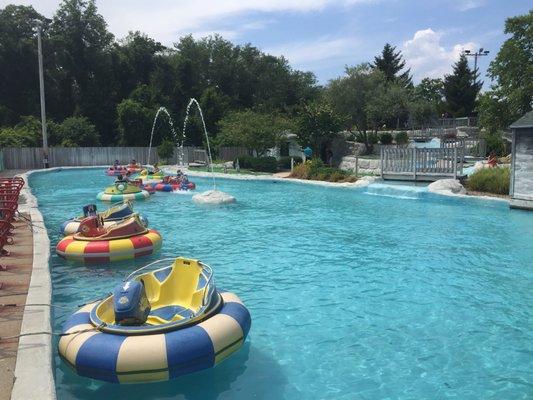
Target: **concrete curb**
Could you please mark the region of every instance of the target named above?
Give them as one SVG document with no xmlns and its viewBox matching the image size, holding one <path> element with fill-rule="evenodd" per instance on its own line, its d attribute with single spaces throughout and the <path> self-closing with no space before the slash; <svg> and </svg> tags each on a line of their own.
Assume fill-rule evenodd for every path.
<svg viewBox="0 0 533 400">
<path fill-rule="evenodd" d="M 21 334 L 39 332 L 46 332 L 38 335 L 20 337 L 19 341 L 15 371 L 15 380 L 11 395 L 11 400 L 25 400 L 37 397 L 41 399 L 56 399 L 52 364 L 51 326 L 50 307 L 46 306 L 25 307 L 21 327 Z M 28 181 L 28 177 L 33 171 L 20 175 L 25 181 L 25 185 L 21 191 L 21 195 L 25 198 L 26 204 L 20 206 L 20 210 L 29 213 L 33 224 L 36 228 L 33 232 L 33 264 L 31 278 L 26 300 L 26 304 L 51 304 L 51 280 L 49 268 L 50 248 L 50 241 L 36 199 L 31 192 Z"/>
</svg>

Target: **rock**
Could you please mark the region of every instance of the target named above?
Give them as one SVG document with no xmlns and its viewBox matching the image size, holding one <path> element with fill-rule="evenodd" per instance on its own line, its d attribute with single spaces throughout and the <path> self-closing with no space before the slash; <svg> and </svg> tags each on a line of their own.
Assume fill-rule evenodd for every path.
<svg viewBox="0 0 533 400">
<path fill-rule="evenodd" d="M 448 195 L 462 195 L 466 194 L 466 190 L 463 186 L 458 180 L 454 179 L 443 179 L 435 181 L 428 186 L 428 191 L 434 193 Z"/>
<path fill-rule="evenodd" d="M 208 204 L 213 205 L 228 204 L 235 203 L 236 201 L 235 197 L 223 192 L 216 190 L 210 190 L 208 191 L 194 195 L 192 198 L 193 202 L 200 204 Z"/>
<path fill-rule="evenodd" d="M 370 185 L 370 184 L 376 182 L 374 181 L 380 180 L 380 178 L 373 176 L 364 176 L 356 181 L 353 185 L 355 187 L 362 187 Z"/>
</svg>

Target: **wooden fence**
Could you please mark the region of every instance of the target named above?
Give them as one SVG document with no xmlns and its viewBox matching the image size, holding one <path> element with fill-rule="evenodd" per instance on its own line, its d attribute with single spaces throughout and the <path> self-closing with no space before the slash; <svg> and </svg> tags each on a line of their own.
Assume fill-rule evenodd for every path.
<svg viewBox="0 0 533 400">
<path fill-rule="evenodd" d="M 486 154 L 486 143 L 485 139 L 481 138 L 442 138 L 441 141 L 441 148 L 457 148 L 461 149 L 460 154 L 464 157 L 484 158 Z"/>
<path fill-rule="evenodd" d="M 424 180 L 428 181 L 452 177 L 456 179 L 458 175 L 462 175 L 462 161 L 458 154 L 458 148 L 391 148 L 387 146 L 382 146 L 380 153 L 381 154 L 380 165 L 382 178 L 387 179 L 414 180 Z"/>
<path fill-rule="evenodd" d="M 50 167 L 69 166 L 82 166 L 111 165 L 116 159 L 122 164 L 126 164 L 133 159 L 140 163 L 148 163 L 148 147 L 74 147 L 70 148 L 52 147 L 49 150 L 48 159 Z M 1 152 L 5 169 L 30 169 L 43 168 L 43 153 L 42 148 L 3 148 Z M 183 157 L 180 149 L 176 147 L 172 158 L 166 161 L 175 165 L 179 160 L 186 164 L 194 162 L 201 163 L 207 163 L 207 155 L 205 150 L 201 148 L 191 147 L 183 147 Z M 153 147 L 151 150 L 149 163 L 161 162 L 157 153 L 157 148 Z"/>
<path fill-rule="evenodd" d="M 232 161 L 236 158 L 242 156 L 246 156 L 251 155 L 251 153 L 249 149 L 245 147 L 220 147 L 218 150 L 218 158 L 225 161 Z"/>
<path fill-rule="evenodd" d="M 411 130 L 407 131 L 408 137 L 413 140 L 425 140 L 423 141 L 429 140 L 432 138 L 443 138 L 449 136 L 454 136 L 458 133 L 456 128 L 428 128 L 426 129 Z"/>
</svg>

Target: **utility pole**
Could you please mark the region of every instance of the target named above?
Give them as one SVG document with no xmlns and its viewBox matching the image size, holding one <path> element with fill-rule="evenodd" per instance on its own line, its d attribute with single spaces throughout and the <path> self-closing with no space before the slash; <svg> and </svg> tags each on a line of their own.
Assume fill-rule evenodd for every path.
<svg viewBox="0 0 533 400">
<path fill-rule="evenodd" d="M 47 127 L 46 120 L 45 102 L 44 83 L 43 61 L 42 56 L 42 42 L 41 38 L 42 28 L 42 21 L 37 21 L 36 25 L 37 25 L 38 52 L 39 77 L 40 91 L 40 98 L 41 116 L 42 130 L 43 152 L 43 160 L 44 168 L 49 168 L 48 153 Z"/>
<path fill-rule="evenodd" d="M 464 54 L 467 56 L 475 57 L 474 58 L 474 71 L 476 74 L 476 81 L 477 79 L 477 61 L 478 57 L 485 56 L 487 56 L 489 54 L 489 50 L 485 50 L 482 48 L 481 48 L 473 54 L 471 50 L 464 50 Z"/>
</svg>

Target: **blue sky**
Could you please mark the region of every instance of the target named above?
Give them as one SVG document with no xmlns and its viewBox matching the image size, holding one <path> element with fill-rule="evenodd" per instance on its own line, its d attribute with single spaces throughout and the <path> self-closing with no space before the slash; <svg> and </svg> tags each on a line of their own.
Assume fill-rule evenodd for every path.
<svg viewBox="0 0 533 400">
<path fill-rule="evenodd" d="M 182 35 L 191 33 L 198 38 L 216 32 L 235 43 L 251 43 L 268 53 L 285 56 L 295 68 L 314 72 L 321 84 L 342 74 L 345 66 L 372 60 L 387 41 L 402 51 L 412 71 L 415 82 L 426 76 L 439 77 L 451 71 L 451 66 L 463 49 L 476 49 L 480 47 L 490 50 L 490 55 L 477 60 L 482 75 L 505 39 L 503 31 L 505 18 L 528 12 L 533 3 L 522 0 L 287 0 L 97 0 L 97 6 L 109 25 L 109 29 L 119 38 L 125 36 L 129 30 L 139 30 L 169 46 Z M 38 11 L 51 18 L 60 0 L 42 0 L 10 1 L 0 0 L 0 8 L 10 3 L 33 5 Z M 484 86 L 488 87 L 488 77 Z"/>
</svg>

